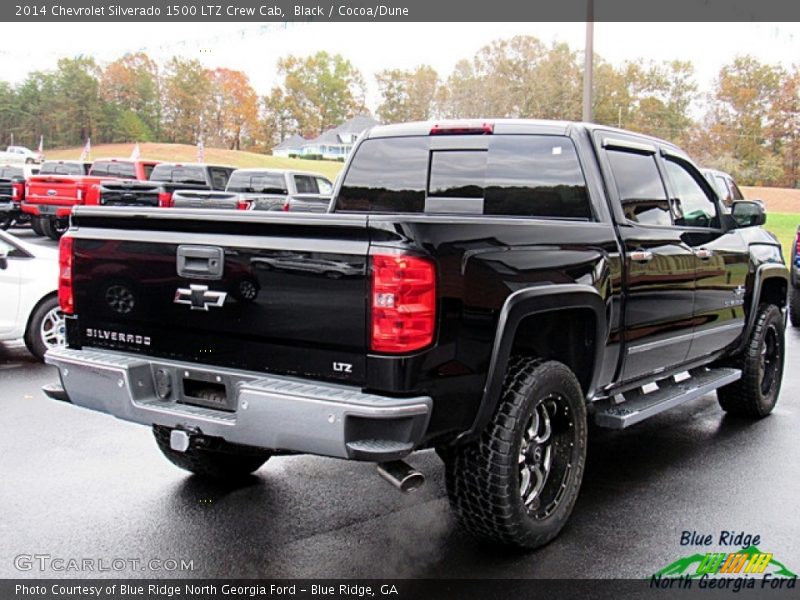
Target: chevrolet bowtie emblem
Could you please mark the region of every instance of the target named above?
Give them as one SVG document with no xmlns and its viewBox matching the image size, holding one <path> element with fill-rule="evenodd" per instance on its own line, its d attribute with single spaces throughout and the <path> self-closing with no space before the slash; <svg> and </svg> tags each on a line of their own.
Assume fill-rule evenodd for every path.
<svg viewBox="0 0 800 600">
<path fill-rule="evenodd" d="M 175 294 L 174 303 L 181 304 L 190 305 L 192 310 L 201 310 L 208 311 L 210 307 L 223 307 L 227 294 L 226 292 L 209 291 L 208 286 L 202 285 L 190 285 L 188 289 L 184 288 L 178 288 Z"/>
</svg>

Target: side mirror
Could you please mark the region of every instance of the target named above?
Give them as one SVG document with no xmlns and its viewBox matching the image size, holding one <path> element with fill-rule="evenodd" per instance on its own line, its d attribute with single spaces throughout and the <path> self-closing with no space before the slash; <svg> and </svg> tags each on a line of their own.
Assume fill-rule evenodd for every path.
<svg viewBox="0 0 800 600">
<path fill-rule="evenodd" d="M 759 200 L 740 200 L 733 203 L 731 209 L 731 215 L 739 227 L 745 227 L 760 226 L 766 224 L 766 211 L 763 201 Z"/>
</svg>

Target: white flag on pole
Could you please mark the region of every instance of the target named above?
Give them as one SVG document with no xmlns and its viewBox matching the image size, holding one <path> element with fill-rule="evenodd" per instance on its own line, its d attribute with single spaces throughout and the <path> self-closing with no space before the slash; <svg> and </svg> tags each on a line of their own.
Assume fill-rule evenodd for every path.
<svg viewBox="0 0 800 600">
<path fill-rule="evenodd" d="M 130 158 L 132 160 L 138 160 L 140 157 L 141 153 L 139 143 L 137 142 L 134 147 L 131 153 Z"/>
<path fill-rule="evenodd" d="M 87 160 L 89 156 L 91 151 L 91 147 L 90 138 L 89 139 L 88 137 L 85 145 L 81 153 L 79 160 L 83 161 Z"/>
</svg>

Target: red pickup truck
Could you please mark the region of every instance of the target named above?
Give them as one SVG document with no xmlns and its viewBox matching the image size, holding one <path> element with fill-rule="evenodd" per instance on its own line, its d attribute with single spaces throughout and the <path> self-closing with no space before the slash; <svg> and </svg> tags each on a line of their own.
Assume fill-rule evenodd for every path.
<svg viewBox="0 0 800 600">
<path fill-rule="evenodd" d="M 55 240 L 59 239 L 68 226 L 68 219 L 73 207 L 77 205 L 97 205 L 101 181 L 112 179 L 124 179 L 147 180 L 158 161 L 119 159 L 99 159 L 93 163 L 88 175 L 36 175 L 27 180 L 25 200 L 22 205 L 22 210 L 31 215 L 35 230 Z"/>
</svg>

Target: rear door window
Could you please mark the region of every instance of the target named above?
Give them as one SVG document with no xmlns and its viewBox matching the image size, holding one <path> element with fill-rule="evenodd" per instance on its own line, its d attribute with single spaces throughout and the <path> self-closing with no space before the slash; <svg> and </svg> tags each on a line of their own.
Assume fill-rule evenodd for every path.
<svg viewBox="0 0 800 600">
<path fill-rule="evenodd" d="M 607 150 L 607 156 L 624 214 L 628 221 L 647 225 L 672 226 L 669 203 L 666 191 L 657 166 L 654 155 L 625 150 Z"/>
<path fill-rule="evenodd" d="M 537 135 L 497 135 L 486 141 L 486 149 L 430 149 L 430 139 L 426 137 L 395 138 L 367 140 L 359 148 L 345 177 L 337 202 L 337 211 L 407 212 L 560 218 L 590 220 L 592 213 L 583 174 L 572 140 L 563 136 Z"/>
</svg>

